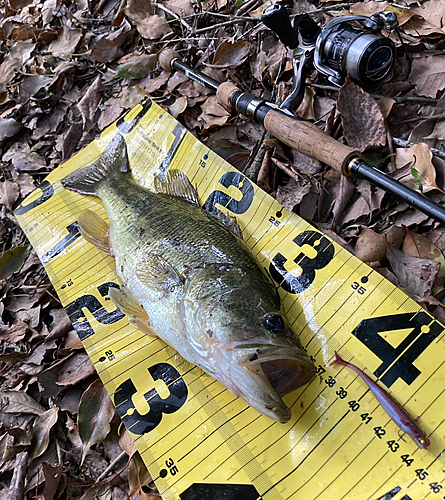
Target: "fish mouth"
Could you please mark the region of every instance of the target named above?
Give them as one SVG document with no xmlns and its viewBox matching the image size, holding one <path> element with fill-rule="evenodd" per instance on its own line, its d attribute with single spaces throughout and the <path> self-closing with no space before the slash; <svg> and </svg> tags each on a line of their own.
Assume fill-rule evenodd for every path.
<svg viewBox="0 0 445 500">
<path fill-rule="evenodd" d="M 291 411 L 282 400 L 282 396 L 308 383 L 316 373 L 315 367 L 304 351 L 295 345 L 288 345 L 278 344 L 271 339 L 256 339 L 255 343 L 248 340 L 235 341 L 231 344 L 232 352 L 239 361 L 233 366 L 234 371 L 231 378 L 235 387 L 234 394 L 240 396 L 251 406 L 271 419 L 284 423 L 291 419 Z"/>
<path fill-rule="evenodd" d="M 257 372 L 259 367 L 276 393 L 281 397 L 308 383 L 314 377 L 316 372 L 316 368 L 306 355 L 298 349 L 281 348 L 268 352 L 259 348 L 260 352 L 251 357 L 247 366 Z"/>
</svg>

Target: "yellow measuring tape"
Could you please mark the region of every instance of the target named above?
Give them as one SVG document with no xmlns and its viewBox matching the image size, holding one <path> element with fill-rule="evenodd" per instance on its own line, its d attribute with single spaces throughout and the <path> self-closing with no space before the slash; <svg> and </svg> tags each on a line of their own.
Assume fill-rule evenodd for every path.
<svg viewBox="0 0 445 500">
<path fill-rule="evenodd" d="M 36 250 L 81 339 L 164 499 L 198 500 L 363 499 L 445 499 L 445 328 L 390 282 L 293 213 L 289 212 L 200 142 L 153 101 L 146 99 L 105 131 L 101 137 L 56 170 L 15 211 L 18 220 Z M 182 169 L 197 188 L 202 205 L 213 205 L 235 217 L 251 250 L 276 282 L 292 326 L 317 368 L 317 376 L 307 385 L 283 397 L 286 405 L 292 408 L 292 419 L 284 425 L 262 416 L 198 368 L 182 365 L 175 357 L 175 351 L 159 339 L 151 340 L 133 327 L 107 296 L 109 286 L 119 286 L 114 260 L 82 238 L 75 218 L 87 208 L 108 219 L 99 198 L 80 195 L 63 189 L 60 180 L 73 171 L 97 160 L 117 132 L 126 139 L 132 173 L 136 181 L 148 188 L 157 172 L 171 168 Z M 408 436 L 406 440 L 359 377 L 348 368 L 328 367 L 335 349 L 380 382 L 414 418 L 420 416 L 419 424 L 432 443 L 427 450 L 418 449 Z"/>
</svg>

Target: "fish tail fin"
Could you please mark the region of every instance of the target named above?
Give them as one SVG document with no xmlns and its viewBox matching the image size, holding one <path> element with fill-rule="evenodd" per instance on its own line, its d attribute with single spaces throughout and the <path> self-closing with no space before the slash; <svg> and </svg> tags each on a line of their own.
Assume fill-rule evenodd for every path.
<svg viewBox="0 0 445 500">
<path fill-rule="evenodd" d="M 99 158 L 94 163 L 76 171 L 61 180 L 61 182 L 64 188 L 83 194 L 97 195 L 97 191 L 100 185 L 103 181 L 120 173 L 126 173 L 130 172 L 126 144 L 124 139 L 121 134 L 117 134 L 113 139 Z"/>
<path fill-rule="evenodd" d="M 342 365 L 347 366 L 347 364 L 340 356 L 337 352 L 338 351 L 334 351 L 335 356 L 335 360 L 332 361 L 329 366 L 335 365 L 338 364 Z"/>
</svg>

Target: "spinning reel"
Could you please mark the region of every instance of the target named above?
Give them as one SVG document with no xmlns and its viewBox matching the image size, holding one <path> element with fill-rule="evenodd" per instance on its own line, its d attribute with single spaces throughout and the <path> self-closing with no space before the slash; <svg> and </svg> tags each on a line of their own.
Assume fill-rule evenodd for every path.
<svg viewBox="0 0 445 500">
<path fill-rule="evenodd" d="M 277 35 L 284 45 L 291 49 L 294 71 L 294 86 L 292 92 L 279 108 L 293 112 L 301 103 L 304 93 L 304 83 L 308 72 L 314 67 L 336 86 L 342 86 L 348 73 L 356 81 L 366 87 L 376 86 L 390 76 L 395 60 L 396 50 L 392 40 L 382 35 L 382 30 L 390 31 L 398 29 L 397 16 L 392 12 L 380 12 L 370 17 L 354 15 L 338 17 L 330 21 L 324 28 L 320 28 L 307 14 L 297 16 L 291 21 L 286 8 L 275 3 L 264 10 L 261 18 L 263 23 Z M 353 22 L 359 25 L 354 27 Z"/>
</svg>

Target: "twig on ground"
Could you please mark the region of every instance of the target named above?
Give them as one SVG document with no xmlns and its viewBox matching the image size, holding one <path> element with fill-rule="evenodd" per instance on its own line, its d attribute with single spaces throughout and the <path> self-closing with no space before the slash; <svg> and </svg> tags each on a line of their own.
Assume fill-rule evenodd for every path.
<svg viewBox="0 0 445 500">
<path fill-rule="evenodd" d="M 202 33 L 215 30 L 217 28 L 228 26 L 247 21 L 243 20 L 234 19 L 232 20 L 226 21 L 224 22 L 203 28 L 198 29 L 194 31 L 194 34 Z"/>
<path fill-rule="evenodd" d="M 258 0 L 249 0 L 241 6 L 235 13 L 235 15 L 239 16 L 251 10 L 258 5 Z"/>
<path fill-rule="evenodd" d="M 413 36 L 407 34 L 403 32 L 401 32 L 401 37 L 406 40 L 412 43 L 418 44 L 419 43 L 423 43 L 425 47 L 427 50 L 431 50 L 435 49 L 435 45 L 428 43 L 423 40 L 419 40 L 419 39 Z"/>
<path fill-rule="evenodd" d="M 243 16 L 227 14 L 216 12 L 204 12 L 201 14 L 206 14 L 211 16 L 218 17 L 227 18 L 232 20 L 234 19 L 248 21 L 261 21 L 261 18 L 254 17 L 248 16 Z M 186 16 L 189 17 L 191 16 Z"/>
<path fill-rule="evenodd" d="M 274 158 L 271 158 L 272 162 L 279 168 L 283 171 L 290 177 L 296 181 L 300 181 L 300 176 L 297 175 L 294 171 L 278 160 Z"/>
<path fill-rule="evenodd" d="M 397 169 L 395 161 L 395 153 L 392 141 L 392 137 L 390 131 L 385 119 L 385 121 L 386 133 L 388 146 L 391 157 L 390 158 L 390 163 L 388 167 L 388 172 L 393 172 Z"/>
<path fill-rule="evenodd" d="M 393 137 L 392 138 L 392 142 L 397 146 L 405 148 L 409 148 L 415 144 L 399 138 Z M 435 148 L 429 147 L 431 148 L 429 148 L 433 155 L 445 160 L 445 152 L 443 152 Z"/>
<path fill-rule="evenodd" d="M 174 17 L 177 20 L 185 27 L 192 32 L 195 30 L 185 21 L 185 20 L 169 9 L 163 5 L 159 3 L 152 3 L 152 7 L 153 6 L 160 9 Z"/>
<path fill-rule="evenodd" d="M 29 454 L 27 450 L 17 454 L 16 457 L 16 461 L 13 474 L 10 485 L 9 491 L 4 498 L 8 500 L 23 500 L 24 496 L 24 488 L 25 478 L 28 471 Z"/>
<path fill-rule="evenodd" d="M 126 451 L 122 451 L 109 465 L 101 475 L 97 478 L 96 483 L 98 483 L 105 479 L 107 476 L 114 468 L 119 461 L 127 455 Z"/>
</svg>

